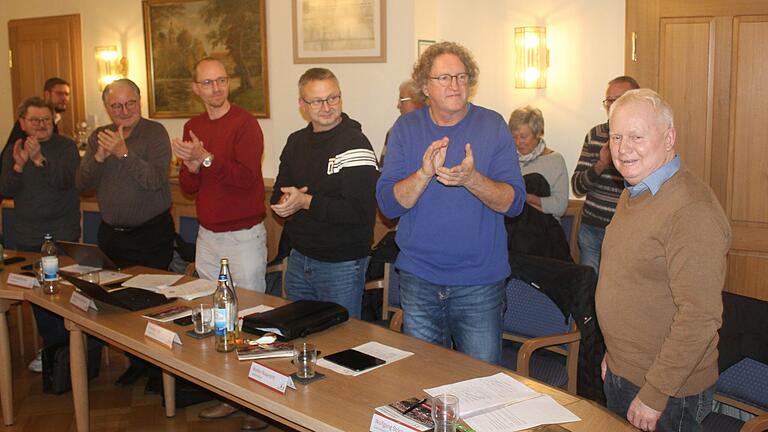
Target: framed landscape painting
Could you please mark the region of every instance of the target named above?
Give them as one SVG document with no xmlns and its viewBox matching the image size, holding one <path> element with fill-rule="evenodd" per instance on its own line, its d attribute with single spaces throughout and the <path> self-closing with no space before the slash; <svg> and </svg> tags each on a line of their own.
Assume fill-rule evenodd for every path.
<svg viewBox="0 0 768 432">
<path fill-rule="evenodd" d="M 386 62 L 386 0 L 292 0 L 293 34 L 293 48 L 294 64 L 316 63 L 341 63 Z"/>
<path fill-rule="evenodd" d="M 229 78 L 229 100 L 251 112 L 257 117 L 269 118 L 269 108 L 265 0 L 143 0 L 144 24 L 148 82 L 149 116 L 155 118 L 186 118 L 194 116 L 204 111 L 203 105 L 191 89 L 193 67 L 198 60 L 205 57 L 217 58 L 225 65 Z"/>
</svg>

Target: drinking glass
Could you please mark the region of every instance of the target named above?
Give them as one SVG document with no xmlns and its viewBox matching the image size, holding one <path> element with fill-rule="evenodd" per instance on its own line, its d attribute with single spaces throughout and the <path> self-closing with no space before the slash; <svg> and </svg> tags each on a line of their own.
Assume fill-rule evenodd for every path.
<svg viewBox="0 0 768 432">
<path fill-rule="evenodd" d="M 196 334 L 205 334 L 210 332 L 213 328 L 213 308 L 209 305 L 200 304 L 193 310 L 192 318 L 194 326 L 194 330 Z"/>
<path fill-rule="evenodd" d="M 297 378 L 313 378 L 315 375 L 315 367 L 317 359 L 317 352 L 314 344 L 306 342 L 298 342 L 294 344 L 293 355 L 293 361 L 297 368 Z"/>
<path fill-rule="evenodd" d="M 432 398 L 432 418 L 435 425 L 434 432 L 455 432 L 460 415 L 459 406 L 459 401 L 456 396 L 449 394 L 440 394 Z"/>
</svg>

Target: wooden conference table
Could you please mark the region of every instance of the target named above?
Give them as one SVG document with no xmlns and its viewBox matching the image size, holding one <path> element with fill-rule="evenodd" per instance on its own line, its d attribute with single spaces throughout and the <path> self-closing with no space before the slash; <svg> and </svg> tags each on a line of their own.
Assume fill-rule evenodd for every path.
<svg viewBox="0 0 768 432">
<path fill-rule="evenodd" d="M 423 389 L 463 380 L 496 374 L 501 368 L 469 357 L 363 321 L 352 320 L 307 338 L 324 353 L 331 353 L 372 341 L 415 353 L 407 358 L 356 377 L 343 376 L 322 368 L 317 369 L 327 377 L 306 386 L 296 383 L 297 390 L 288 389 L 285 395 L 249 379 L 248 374 L 251 362 L 238 360 L 235 353 L 222 354 L 215 350 L 213 338 L 198 340 L 185 335 L 186 328 L 171 323 L 159 324 L 178 333 L 183 343 L 170 349 L 144 336 L 147 320 L 140 315 L 165 306 L 138 312 L 131 312 L 98 302 L 98 311 L 83 312 L 69 303 L 73 287 L 62 285 L 59 293 L 53 296 L 42 294 L 39 289 L 31 290 L 7 285 L 7 273 L 16 272 L 23 263 L 7 266 L 0 284 L 0 347 L 3 364 L 0 381 L 3 413 L 6 424 L 12 424 L 11 366 L 5 313 L 10 302 L 24 299 L 62 316 L 70 333 L 70 348 L 74 407 L 78 431 L 89 431 L 88 390 L 84 333 L 90 334 L 161 367 L 164 371 L 164 385 L 171 386 L 176 375 L 194 382 L 224 397 L 298 430 L 325 431 L 367 431 L 375 407 L 410 397 L 423 395 Z M 530 379 L 514 376 L 537 391 L 550 395 L 580 417 L 583 421 L 560 425 L 567 431 L 635 431 L 629 424 L 596 404 Z M 241 309 L 261 304 L 278 306 L 287 302 L 280 298 L 238 289 L 238 301 Z M 295 370 L 288 358 L 262 361 L 273 369 L 289 375 Z M 126 273 L 158 272 L 147 268 L 130 268 Z M 174 416 L 173 401 L 166 400 L 166 415 Z M 195 304 L 211 302 L 204 298 L 188 303 Z M 177 300 L 181 305 L 188 302 Z"/>
</svg>

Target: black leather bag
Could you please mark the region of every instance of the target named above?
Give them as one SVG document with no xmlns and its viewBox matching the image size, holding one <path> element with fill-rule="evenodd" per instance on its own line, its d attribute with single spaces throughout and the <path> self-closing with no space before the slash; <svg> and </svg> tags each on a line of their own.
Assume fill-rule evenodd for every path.
<svg viewBox="0 0 768 432">
<path fill-rule="evenodd" d="M 244 318 L 242 330 L 254 334 L 262 334 L 269 330 L 263 329 L 277 329 L 282 336 L 278 338 L 285 341 L 297 338 L 305 337 L 310 334 L 321 331 L 349 319 L 349 313 L 343 306 L 330 302 L 300 300 L 266 312 L 250 315 Z"/>
<path fill-rule="evenodd" d="M 44 348 L 42 351 L 42 361 L 43 367 L 42 376 L 44 393 L 61 394 L 71 390 L 70 360 L 69 362 L 69 345 L 66 343 Z M 100 370 L 103 343 L 89 336 L 87 339 L 87 371 L 89 380 L 98 377 Z"/>
</svg>

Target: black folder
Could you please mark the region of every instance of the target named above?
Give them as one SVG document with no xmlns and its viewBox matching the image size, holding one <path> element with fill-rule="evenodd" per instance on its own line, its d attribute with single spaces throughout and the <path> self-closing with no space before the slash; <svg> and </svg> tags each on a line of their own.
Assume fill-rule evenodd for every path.
<svg viewBox="0 0 768 432">
<path fill-rule="evenodd" d="M 309 300 L 299 300 L 269 311 L 250 315 L 244 318 L 242 329 L 247 332 L 259 335 L 274 329 L 280 333 L 279 340 L 290 340 L 303 337 L 313 333 L 318 332 L 345 321 L 349 320 L 349 313 L 344 307 L 335 303 Z"/>
</svg>

